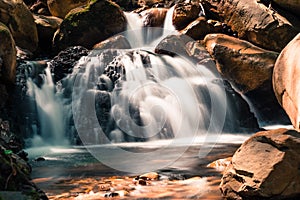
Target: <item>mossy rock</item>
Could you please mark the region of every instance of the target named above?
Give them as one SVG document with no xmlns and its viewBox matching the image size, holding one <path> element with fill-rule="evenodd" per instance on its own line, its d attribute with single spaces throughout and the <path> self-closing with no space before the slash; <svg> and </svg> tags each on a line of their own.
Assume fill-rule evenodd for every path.
<svg viewBox="0 0 300 200">
<path fill-rule="evenodd" d="M 53 39 L 53 45 L 54 49 L 59 50 L 65 49 L 70 46 L 77 46 L 75 45 L 83 46 L 90 49 L 96 44 L 118 33 L 122 32 L 126 30 L 126 19 L 124 14 L 118 5 L 110 1 L 104 0 L 92 0 L 87 6 L 73 9 L 67 15 L 63 21 L 60 27 L 56 32 Z"/>
</svg>

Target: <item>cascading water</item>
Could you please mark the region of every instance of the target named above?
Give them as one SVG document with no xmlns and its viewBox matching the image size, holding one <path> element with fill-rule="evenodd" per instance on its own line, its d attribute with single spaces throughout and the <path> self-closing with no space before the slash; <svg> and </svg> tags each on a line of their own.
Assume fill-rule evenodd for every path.
<svg viewBox="0 0 300 200">
<path fill-rule="evenodd" d="M 64 145 L 68 144 L 65 135 L 65 127 L 64 118 L 62 112 L 63 109 L 59 99 L 55 94 L 55 85 L 52 79 L 52 77 L 49 66 L 45 69 L 45 73 L 42 78 L 43 82 L 39 88 L 31 77 L 27 80 L 28 94 L 35 100 L 37 109 L 38 120 L 39 118 L 40 135 L 36 134 L 32 140 L 32 146 L 51 145 Z"/>
<path fill-rule="evenodd" d="M 129 141 L 146 141 L 158 139 L 193 137 L 200 132 L 204 133 L 211 132 L 217 133 L 222 131 L 226 113 L 230 109 L 226 104 L 226 96 L 224 92 L 223 85 L 216 82 L 218 77 L 204 66 L 194 64 L 182 57 L 172 57 L 165 55 L 157 55 L 148 50 L 153 49 L 151 41 L 157 40 L 157 35 L 150 32 L 160 30 L 160 39 L 175 30 L 172 24 L 172 15 L 174 6 L 167 13 L 164 25 L 167 30 L 149 27 L 146 31 L 142 29 L 142 23 L 140 18 L 137 14 L 131 13 L 126 14 L 129 30 L 124 34 L 133 48 L 140 48 L 135 50 L 92 50 L 88 56 L 82 57 L 74 68 L 73 73 L 69 75 L 60 82 L 61 88 L 56 90 L 51 76 L 50 67 L 45 70 L 44 82 L 41 87 L 36 86 L 32 80 L 28 80 L 29 94 L 35 98 L 39 117 L 41 133 L 40 138 L 47 144 L 65 144 L 66 135 L 71 138 L 72 143 L 83 143 L 87 145 Z M 143 47 L 147 50 L 139 50 Z"/>
</svg>

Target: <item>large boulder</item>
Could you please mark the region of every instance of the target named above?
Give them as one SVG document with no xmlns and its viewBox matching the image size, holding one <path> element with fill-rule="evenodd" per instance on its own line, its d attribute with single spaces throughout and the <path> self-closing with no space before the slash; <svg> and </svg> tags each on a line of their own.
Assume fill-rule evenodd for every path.
<svg viewBox="0 0 300 200">
<path fill-rule="evenodd" d="M 226 23 L 231 27 L 233 31 L 237 31 L 240 38 L 245 39 L 253 43 L 258 46 L 271 50 L 276 51 L 281 51 L 286 45 L 299 31 L 300 21 L 294 17 L 284 17 L 277 12 L 272 9 L 269 9 L 266 5 L 262 3 L 264 1 L 250 0 L 234 0 L 230 1 L 220 0 L 202 0 L 202 4 L 207 12 L 206 13 L 208 16 L 217 18 L 218 20 Z"/>
<path fill-rule="evenodd" d="M 173 13 L 172 20 L 173 24 L 177 30 L 181 30 L 183 29 L 190 23 L 194 20 L 198 18 L 201 9 L 199 5 L 200 4 L 192 3 L 178 3 L 177 5 L 176 3 Z"/>
<path fill-rule="evenodd" d="M 70 46 L 80 45 L 90 49 L 97 43 L 106 39 L 118 33 L 126 30 L 126 19 L 122 11 L 119 6 L 112 2 L 107 0 L 95 0 L 90 2 L 86 7 L 77 8 L 70 11 L 63 21 L 60 27 L 55 34 L 53 40 L 53 46 L 59 50 L 64 49 Z"/>
<path fill-rule="evenodd" d="M 272 51 L 268 51 L 258 47 L 246 41 L 238 39 L 237 38 L 222 34 L 209 34 L 204 38 L 205 45 L 208 51 L 215 60 L 217 65 L 217 68 L 221 75 L 233 83 L 241 92 L 245 93 L 249 91 L 254 90 L 265 85 L 270 85 L 272 79 L 272 75 L 273 69 L 278 53 Z"/>
<path fill-rule="evenodd" d="M 60 18 L 64 18 L 70 10 L 75 9 L 73 8 L 79 7 L 85 5 L 90 1 L 88 0 L 63 0 L 65 1 L 59 0 L 47 0 L 47 4 L 50 12 L 52 16 L 58 17 Z"/>
<path fill-rule="evenodd" d="M 15 79 L 16 67 L 16 52 L 15 43 L 10 31 L 4 24 L 0 23 L 0 73 L 0 81 L 11 82 L 9 83 L 14 83 Z"/>
<path fill-rule="evenodd" d="M 16 45 L 29 50 L 33 52 L 35 51 L 38 45 L 38 39 L 37 28 L 32 15 L 28 8 L 27 7 L 23 2 L 22 0 L 13 0 L 9 1 L 0 1 L 0 21 L 6 25 L 10 30 L 16 43 Z"/>
<path fill-rule="evenodd" d="M 299 56 L 300 46 L 300 34 L 298 34 L 284 49 L 280 54 L 275 64 L 273 75 L 273 86 L 275 94 L 279 102 L 288 114 L 291 121 L 294 126 L 297 130 L 300 130 L 300 84 L 299 80 L 300 72 L 300 60 Z"/>
<path fill-rule="evenodd" d="M 288 11 L 290 11 L 299 16 L 300 16 L 300 1 L 298 0 L 273 0 L 273 2 L 274 2 Z"/>
<path fill-rule="evenodd" d="M 227 199 L 281 199 L 292 198 L 299 199 L 300 195 L 300 175 L 299 171 L 300 161 L 300 134 L 294 130 L 278 129 L 277 130 L 258 132 L 247 140 L 242 145 L 235 153 L 232 158 L 232 161 L 223 174 L 223 175 L 220 187 L 223 194 Z"/>
</svg>

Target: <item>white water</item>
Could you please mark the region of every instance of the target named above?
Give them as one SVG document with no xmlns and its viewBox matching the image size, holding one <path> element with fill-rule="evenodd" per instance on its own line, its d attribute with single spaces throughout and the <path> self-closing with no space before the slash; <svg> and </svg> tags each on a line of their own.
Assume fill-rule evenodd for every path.
<svg viewBox="0 0 300 200">
<path fill-rule="evenodd" d="M 108 88 L 112 88 L 112 83 L 109 78 L 102 75 L 104 69 L 111 60 L 107 60 L 105 54 L 92 52 L 89 56 L 83 57 L 75 67 L 73 73 L 64 80 L 64 88 L 73 90 L 72 99 L 65 99 L 55 94 L 55 87 L 48 67 L 45 74 L 44 83 L 39 89 L 30 78 L 28 82 L 29 92 L 36 100 L 40 122 L 41 134 L 33 139 L 33 145 L 49 144 L 62 145 L 66 143 L 66 132 L 76 128 L 83 143 L 89 145 L 103 144 L 113 142 L 138 141 L 147 141 L 155 139 L 181 138 L 173 141 L 177 143 L 193 143 L 191 139 L 185 142 L 182 138 L 193 138 L 200 134 L 214 133 L 219 134 L 222 130 L 227 110 L 226 96 L 222 87 L 213 81 L 218 78 L 204 66 L 195 66 L 187 60 L 179 57 L 160 56 L 140 50 L 133 51 L 119 51 L 115 57 L 118 62 L 123 66 L 126 72 L 125 81 L 121 81 L 121 87 L 117 87 L 112 91 L 101 91 L 96 88 L 100 78 L 104 78 Z M 141 20 L 137 14 L 127 12 L 128 30 L 125 34 L 134 48 L 148 47 L 156 38 L 157 28 L 146 28 L 146 38 Z M 109 123 L 115 124 L 109 132 L 100 126 L 95 109 L 95 96 L 111 96 L 111 116 Z M 159 40 L 166 36 L 171 31 L 175 30 L 172 24 L 172 15 L 174 7 L 168 10 L 164 24 L 165 28 Z M 70 121 L 71 117 L 74 117 L 74 128 L 68 124 L 67 128 L 65 123 Z M 214 136 L 207 135 L 206 140 L 211 142 L 218 139 Z"/>
<path fill-rule="evenodd" d="M 45 70 L 45 74 L 43 78 L 44 83 L 42 84 L 40 88 L 35 84 L 31 78 L 27 79 L 28 93 L 31 97 L 35 99 L 36 104 L 37 108 L 40 128 L 40 135 L 36 134 L 32 140 L 32 146 L 41 146 L 46 144 L 53 145 L 64 145 L 68 143 L 65 137 L 65 127 L 64 118 L 62 114 L 62 106 L 59 99 L 55 94 L 55 86 L 53 82 L 49 66 Z"/>
</svg>

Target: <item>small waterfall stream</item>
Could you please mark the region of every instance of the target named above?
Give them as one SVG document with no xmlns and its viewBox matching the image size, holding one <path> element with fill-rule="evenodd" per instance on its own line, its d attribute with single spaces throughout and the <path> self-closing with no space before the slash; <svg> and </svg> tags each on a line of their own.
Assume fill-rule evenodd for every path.
<svg viewBox="0 0 300 200">
<path fill-rule="evenodd" d="M 53 145 L 64 145 L 69 144 L 65 136 L 65 130 L 66 130 L 64 121 L 64 117 L 62 113 L 63 108 L 61 103 L 59 99 L 55 93 L 55 85 L 52 79 L 52 77 L 49 66 L 47 67 L 43 76 L 43 83 L 39 88 L 31 77 L 27 81 L 28 92 L 31 97 L 35 100 L 38 114 L 40 129 L 40 135 L 35 135 L 32 141 L 32 146 Z"/>
</svg>

